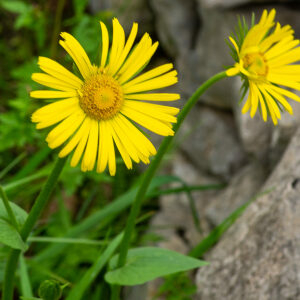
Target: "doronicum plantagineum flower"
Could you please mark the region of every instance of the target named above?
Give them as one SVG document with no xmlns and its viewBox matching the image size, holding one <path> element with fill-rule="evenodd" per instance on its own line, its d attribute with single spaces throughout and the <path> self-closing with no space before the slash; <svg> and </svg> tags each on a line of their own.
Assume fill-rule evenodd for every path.
<svg viewBox="0 0 300 300">
<path fill-rule="evenodd" d="M 258 106 L 264 121 L 267 121 L 267 116 L 270 115 L 274 124 L 277 125 L 278 121 L 281 117 L 281 111 L 285 110 L 293 114 L 292 108 L 286 99 L 286 97 L 290 98 L 296 101 L 300 101 L 300 97 L 294 93 L 280 86 L 300 90 L 300 65 L 294 63 L 300 60 L 300 55 L 299 40 L 295 40 L 293 34 L 294 32 L 289 25 L 281 26 L 278 22 L 275 26 L 274 20 L 276 12 L 274 8 L 268 13 L 265 9 L 258 24 L 254 25 L 248 30 L 246 23 L 239 22 L 239 29 L 236 34 L 229 38 L 234 47 L 231 46 L 232 54 L 237 63 L 225 73 L 229 76 L 240 74 L 244 81 L 243 86 L 243 99 L 249 88 L 249 95 L 242 109 L 242 113 L 247 113 L 250 109 L 250 117 L 255 116 Z"/>
<path fill-rule="evenodd" d="M 81 160 L 81 171 L 94 170 L 95 163 L 97 172 L 103 172 L 108 165 L 110 174 L 114 175 L 116 171 L 115 144 L 128 169 L 132 168 L 132 161 L 149 163 L 149 157 L 156 154 L 156 149 L 149 140 L 133 122 L 134 122 L 155 133 L 164 136 L 173 135 L 172 124 L 176 122 L 176 115 L 180 109 L 172 107 L 154 104 L 148 101 L 171 101 L 180 99 L 180 95 L 175 93 L 168 93 L 148 92 L 175 84 L 178 80 L 172 64 L 165 64 L 139 75 L 142 69 L 146 66 L 158 47 L 158 42 L 153 43 L 147 32 L 133 49 L 133 46 L 137 33 L 138 26 L 135 22 L 126 43 L 124 30 L 116 18 L 113 21 L 113 34 L 111 47 L 109 47 L 109 37 L 107 29 L 104 23 L 100 22 L 102 33 L 102 45 L 100 66 L 93 65 L 84 50 L 76 39 L 68 33 L 62 32 L 60 44 L 70 55 L 81 73 L 82 78 L 76 76 L 58 63 L 48 58 L 40 57 L 38 63 L 40 67 L 45 73 L 33 73 L 32 80 L 55 90 L 48 90 L 32 91 L 30 95 L 35 98 L 55 99 L 63 99 L 47 105 L 33 113 L 32 121 L 37 123 L 38 129 L 55 125 L 46 138 L 49 148 L 63 147 L 59 153 L 59 157 L 63 157 L 74 151 L 70 165 L 75 167 Z"/>
</svg>

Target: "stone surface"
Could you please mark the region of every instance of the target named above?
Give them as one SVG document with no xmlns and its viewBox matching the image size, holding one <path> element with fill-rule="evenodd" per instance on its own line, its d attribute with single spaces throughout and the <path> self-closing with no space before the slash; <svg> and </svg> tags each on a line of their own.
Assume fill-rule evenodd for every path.
<svg viewBox="0 0 300 300">
<path fill-rule="evenodd" d="M 274 127 L 272 121 L 264 122 L 258 111 L 252 119 L 248 113 L 242 115 L 241 111 L 243 104 L 237 105 L 233 108 L 238 131 L 239 131 L 239 136 L 244 149 L 250 155 L 262 161 L 265 161 L 269 154 L 271 140 Z"/>
<path fill-rule="evenodd" d="M 258 162 L 255 162 L 248 165 L 243 168 L 233 177 L 228 186 L 223 192 L 219 193 L 217 197 L 213 199 L 205 210 L 205 214 L 210 223 L 217 226 L 235 210 L 253 197 L 257 193 L 259 189 L 263 184 L 266 178 L 266 173 L 265 166 Z"/>
<path fill-rule="evenodd" d="M 274 0 L 197 0 L 200 1 L 202 5 L 208 8 L 230 8 L 247 4 L 260 4 L 262 5 L 268 3 L 274 2 Z M 293 0 L 292 1 L 288 0 L 277 0 L 277 2 L 287 3 L 291 3 Z M 295 4 L 297 1 L 298 0 L 294 0 Z"/>
<path fill-rule="evenodd" d="M 198 271 L 197 277 L 198 295 L 197 299 L 202 300 L 228 299 L 265 300 L 271 300 L 300 299 L 300 279 L 299 275 L 300 269 L 300 201 L 299 197 L 300 189 L 300 157 L 299 153 L 300 143 L 300 129 L 298 129 L 283 157 L 261 190 L 270 192 L 263 194 L 251 204 L 245 212 L 229 230 L 207 258 L 211 263 L 208 267 L 202 268 Z"/>
<path fill-rule="evenodd" d="M 227 181 L 246 161 L 246 156 L 239 142 L 236 130 L 234 126 L 234 121 L 231 114 L 213 110 L 213 109 L 206 107 L 195 106 L 190 113 L 182 127 L 180 134 L 182 137 L 181 147 L 195 165 L 204 171 L 218 176 Z"/>
<path fill-rule="evenodd" d="M 155 16 L 155 21 L 156 31 L 163 47 L 170 56 L 174 57 L 184 52 L 185 53 L 191 49 L 195 32 L 198 26 L 198 20 L 196 8 L 196 2 L 193 0 L 151 0 L 150 3 L 153 9 Z"/>
</svg>

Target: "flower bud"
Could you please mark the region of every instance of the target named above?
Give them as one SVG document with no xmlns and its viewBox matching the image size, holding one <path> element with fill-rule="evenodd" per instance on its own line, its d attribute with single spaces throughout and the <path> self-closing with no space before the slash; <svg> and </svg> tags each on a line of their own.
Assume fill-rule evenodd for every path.
<svg viewBox="0 0 300 300">
<path fill-rule="evenodd" d="M 39 295 L 40 298 L 44 300 L 58 300 L 60 299 L 62 294 L 62 290 L 59 282 L 55 280 L 46 280 L 41 283 L 41 284 L 38 291 Z"/>
</svg>

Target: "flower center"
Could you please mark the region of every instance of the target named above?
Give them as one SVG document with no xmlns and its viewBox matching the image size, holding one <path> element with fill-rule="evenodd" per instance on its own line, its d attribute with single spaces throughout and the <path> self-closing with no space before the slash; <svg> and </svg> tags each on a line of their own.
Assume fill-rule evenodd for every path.
<svg viewBox="0 0 300 300">
<path fill-rule="evenodd" d="M 254 75 L 259 76 L 266 76 L 268 72 L 268 67 L 267 62 L 265 58 L 262 53 L 256 52 L 257 53 L 252 53 L 245 55 L 243 59 L 244 63 L 244 66 L 248 72 Z"/>
<path fill-rule="evenodd" d="M 81 95 L 79 101 L 80 106 L 88 116 L 94 119 L 99 120 L 106 120 L 111 118 L 118 113 L 124 101 L 122 88 L 118 82 L 112 77 L 108 75 L 104 74 L 96 74 L 86 80 L 83 86 L 81 91 Z"/>
</svg>

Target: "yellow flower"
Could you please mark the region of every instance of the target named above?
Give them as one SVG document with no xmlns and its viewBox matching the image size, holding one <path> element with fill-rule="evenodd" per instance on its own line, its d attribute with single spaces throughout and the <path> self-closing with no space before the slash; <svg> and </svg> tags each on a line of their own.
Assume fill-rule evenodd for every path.
<svg viewBox="0 0 300 300">
<path fill-rule="evenodd" d="M 249 94 L 241 113 L 245 113 L 250 110 L 250 114 L 253 118 L 259 106 L 264 121 L 267 121 L 267 115 L 270 115 L 276 126 L 281 116 L 280 110 L 285 110 L 293 114 L 292 108 L 285 98 L 288 97 L 296 101 L 300 101 L 300 98 L 296 94 L 281 87 L 282 86 L 298 90 L 300 90 L 300 65 L 294 63 L 300 60 L 300 55 L 299 40 L 295 40 L 293 34 L 294 32 L 289 25 L 281 26 L 278 22 L 275 27 L 274 19 L 276 12 L 274 8 L 268 13 L 265 9 L 258 24 L 254 25 L 250 30 L 245 32 L 245 36 L 241 38 L 234 37 L 229 37 L 235 49 L 236 59 L 237 63 L 231 68 L 227 70 L 227 75 L 232 76 L 240 74 L 245 81 L 244 88 L 249 89 Z M 239 37 L 243 36 L 240 32 Z"/>
<path fill-rule="evenodd" d="M 50 148 L 63 147 L 59 153 L 59 157 L 64 157 L 74 150 L 70 165 L 75 167 L 81 159 L 81 171 L 93 170 L 96 163 L 96 172 L 103 172 L 108 164 L 110 174 L 114 175 L 116 171 L 115 144 L 128 169 L 132 168 L 132 161 L 149 163 L 149 157 L 156 154 L 156 150 L 153 145 L 137 127 L 134 122 L 153 132 L 164 136 L 173 135 L 172 124 L 176 122 L 177 108 L 154 104 L 148 101 L 171 101 L 179 99 L 181 95 L 174 93 L 148 93 L 149 91 L 166 87 L 174 84 L 178 81 L 176 72 L 171 64 L 165 64 L 139 75 L 141 71 L 149 61 L 157 49 L 158 42 L 153 43 L 147 32 L 133 49 L 132 47 L 137 34 L 138 25 L 134 23 L 126 43 L 124 31 L 116 17 L 113 21 L 113 35 L 111 48 L 109 45 L 109 36 L 106 26 L 100 21 L 102 36 L 102 46 L 100 66 L 92 65 L 85 51 L 74 37 L 64 31 L 61 35 L 60 45 L 70 54 L 81 74 L 82 78 L 77 77 L 58 63 L 48 58 L 40 57 L 38 63 L 40 67 L 45 73 L 35 73 L 31 76 L 33 80 L 54 90 L 31 91 L 31 97 L 38 98 L 52 99 L 65 98 L 47 105 L 33 113 L 32 121 L 37 123 L 37 130 L 55 125 L 48 135 L 46 140 Z"/>
</svg>

